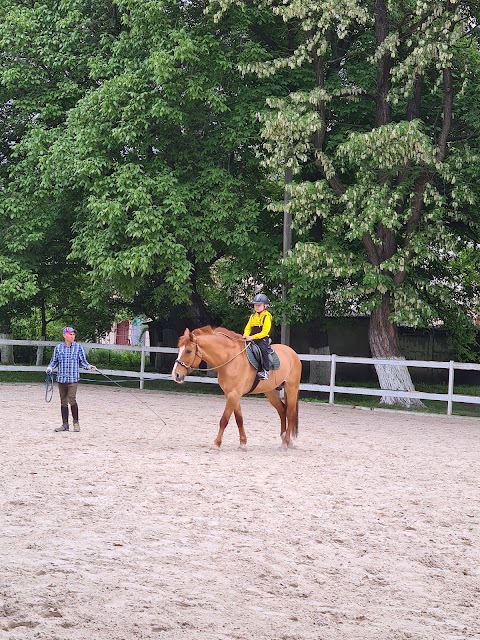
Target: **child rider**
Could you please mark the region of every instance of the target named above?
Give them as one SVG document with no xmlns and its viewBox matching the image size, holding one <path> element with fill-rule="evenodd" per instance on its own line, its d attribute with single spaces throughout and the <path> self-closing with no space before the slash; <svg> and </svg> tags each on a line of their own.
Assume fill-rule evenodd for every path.
<svg viewBox="0 0 480 640">
<path fill-rule="evenodd" d="M 268 350 L 269 344 L 269 337 L 272 327 L 272 323 L 273 319 L 271 314 L 267 309 L 270 303 L 268 297 L 264 294 L 259 293 L 255 296 L 252 302 L 253 303 L 255 312 L 251 315 L 244 329 L 243 337 L 248 341 L 253 340 L 259 346 L 262 357 L 263 369 L 258 371 L 257 375 L 261 379 L 268 380 L 269 362 Z"/>
</svg>

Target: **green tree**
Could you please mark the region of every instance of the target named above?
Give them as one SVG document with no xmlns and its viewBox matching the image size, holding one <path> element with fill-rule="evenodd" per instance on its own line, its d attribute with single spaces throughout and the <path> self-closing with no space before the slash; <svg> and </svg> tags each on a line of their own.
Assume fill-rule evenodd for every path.
<svg viewBox="0 0 480 640">
<path fill-rule="evenodd" d="M 84 265 L 67 261 L 72 239 L 72 228 L 78 192 L 63 192 L 45 186 L 42 182 L 43 163 L 58 129 L 62 128 L 67 113 L 94 84 L 90 76 L 90 60 L 106 50 L 119 27 L 114 3 L 104 0 L 94 3 L 84 0 L 54 2 L 50 0 L 28 3 L 17 0 L 1 0 L 0 5 L 0 313 L 0 322 L 8 333 L 18 314 L 32 314 L 37 309 L 41 319 L 40 335 L 44 335 L 49 319 L 59 317 L 67 320 L 75 307 L 87 307 L 89 298 L 84 272 Z M 102 318 L 97 329 L 102 330 L 106 318 Z"/>
<path fill-rule="evenodd" d="M 74 236 L 71 257 L 87 265 L 93 288 L 101 292 L 106 287 L 132 308 L 164 321 L 203 323 L 211 318 L 204 294 L 213 284 L 214 265 L 222 259 L 242 265 L 244 279 L 259 265 L 258 279 L 278 255 L 266 238 L 279 233 L 273 214 L 266 210 L 260 187 L 261 174 L 255 153 L 259 127 L 253 115 L 263 103 L 264 90 L 255 78 L 245 81 L 234 72 L 239 59 L 251 57 L 242 26 L 234 31 L 220 30 L 204 12 L 204 2 L 179 3 L 172 0 L 157 2 L 122 0 L 117 3 L 122 28 L 112 46 L 112 55 L 90 59 L 90 75 L 97 84 L 68 112 L 65 126 L 57 129 L 43 164 L 42 188 L 80 195 L 75 206 Z"/>
</svg>

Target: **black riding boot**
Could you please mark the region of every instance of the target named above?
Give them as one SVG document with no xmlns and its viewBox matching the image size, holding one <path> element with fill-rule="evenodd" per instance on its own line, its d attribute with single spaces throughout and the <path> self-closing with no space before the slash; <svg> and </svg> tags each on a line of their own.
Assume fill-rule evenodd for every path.
<svg viewBox="0 0 480 640">
<path fill-rule="evenodd" d="M 55 432 L 68 431 L 69 431 L 68 414 L 68 406 L 64 407 L 66 406 L 61 405 L 62 426 L 55 429 L 54 430 Z"/>
</svg>

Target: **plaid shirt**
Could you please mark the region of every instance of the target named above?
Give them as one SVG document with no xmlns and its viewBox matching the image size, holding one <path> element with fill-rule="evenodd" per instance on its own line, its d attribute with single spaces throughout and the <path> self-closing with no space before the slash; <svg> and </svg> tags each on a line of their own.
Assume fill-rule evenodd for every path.
<svg viewBox="0 0 480 640">
<path fill-rule="evenodd" d="M 87 360 L 83 348 L 79 343 L 73 342 L 68 348 L 65 343 L 58 344 L 55 348 L 52 358 L 48 366 L 53 369 L 58 366 L 57 377 L 57 382 L 62 383 L 74 383 L 78 382 L 80 378 L 79 369 L 79 364 L 82 368 L 87 369 L 91 366 Z"/>
</svg>

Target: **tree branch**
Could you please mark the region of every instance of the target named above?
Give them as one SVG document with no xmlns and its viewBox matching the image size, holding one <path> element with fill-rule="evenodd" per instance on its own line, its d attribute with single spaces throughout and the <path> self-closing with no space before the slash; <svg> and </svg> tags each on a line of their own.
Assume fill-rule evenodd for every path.
<svg viewBox="0 0 480 640">
<path fill-rule="evenodd" d="M 320 116 L 321 126 L 313 135 L 313 145 L 316 151 L 322 151 L 326 132 L 326 108 L 325 101 L 321 100 L 317 105 L 316 109 Z M 318 56 L 315 47 L 312 52 L 312 58 L 317 87 L 324 88 L 325 84 L 324 63 L 323 57 Z M 344 194 L 345 188 L 341 180 L 336 175 L 327 179 L 330 186 L 336 195 L 340 196 Z M 326 173 L 325 168 L 321 160 L 317 158 L 315 163 L 322 176 L 326 177 Z"/>
<path fill-rule="evenodd" d="M 377 69 L 376 96 L 376 126 L 381 126 L 390 122 L 390 105 L 387 99 L 391 80 L 390 81 L 391 58 L 390 54 L 386 53 L 378 60 Z M 377 48 L 385 41 L 388 34 L 388 12 L 385 0 L 375 0 L 375 34 Z"/>
<path fill-rule="evenodd" d="M 364 233 L 362 237 L 362 241 L 368 257 L 369 261 L 375 266 L 379 266 L 380 262 L 379 254 L 377 247 L 374 242 L 370 233 Z"/>
<path fill-rule="evenodd" d="M 442 162 L 446 155 L 446 149 L 448 137 L 452 123 L 453 105 L 453 94 L 452 73 L 450 68 L 443 69 L 444 91 L 444 97 L 443 120 L 442 129 L 439 137 L 438 144 L 437 161 Z"/>
</svg>

